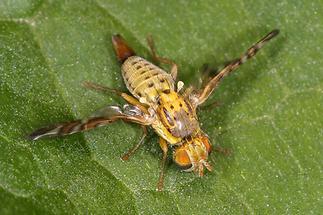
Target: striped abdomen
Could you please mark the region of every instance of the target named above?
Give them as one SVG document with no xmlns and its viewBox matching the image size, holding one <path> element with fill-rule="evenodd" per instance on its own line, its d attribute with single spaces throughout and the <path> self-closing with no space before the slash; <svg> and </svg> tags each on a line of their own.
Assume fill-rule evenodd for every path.
<svg viewBox="0 0 323 215">
<path fill-rule="evenodd" d="M 131 56 L 124 61 L 121 68 L 124 81 L 129 91 L 137 98 L 142 102 L 148 104 L 156 103 L 158 95 L 162 92 L 173 91 L 174 89 L 174 81 L 170 74 L 158 67 L 144 59 L 138 56 Z"/>
</svg>

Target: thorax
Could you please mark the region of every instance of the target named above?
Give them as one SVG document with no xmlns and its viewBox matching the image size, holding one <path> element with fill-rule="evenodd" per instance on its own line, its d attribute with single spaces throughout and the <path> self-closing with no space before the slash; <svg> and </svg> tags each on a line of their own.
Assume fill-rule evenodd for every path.
<svg viewBox="0 0 323 215">
<path fill-rule="evenodd" d="M 157 117 L 156 123 L 152 125 L 156 132 L 171 144 L 175 144 L 180 142 L 187 137 L 192 136 L 199 132 L 199 126 L 196 114 L 192 108 L 191 104 L 187 101 L 178 93 L 174 91 L 167 91 L 160 94 L 158 98 L 157 103 L 152 107 L 155 109 Z"/>
</svg>

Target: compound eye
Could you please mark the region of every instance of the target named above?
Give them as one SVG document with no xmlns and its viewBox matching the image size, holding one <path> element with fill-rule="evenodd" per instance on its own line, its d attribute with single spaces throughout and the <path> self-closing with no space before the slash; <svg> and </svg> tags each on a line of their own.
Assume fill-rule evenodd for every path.
<svg viewBox="0 0 323 215">
<path fill-rule="evenodd" d="M 184 149 L 177 149 L 174 153 L 174 158 L 173 158 L 177 165 L 178 165 L 183 168 L 190 168 L 192 164 L 190 159 L 187 153 Z"/>
</svg>

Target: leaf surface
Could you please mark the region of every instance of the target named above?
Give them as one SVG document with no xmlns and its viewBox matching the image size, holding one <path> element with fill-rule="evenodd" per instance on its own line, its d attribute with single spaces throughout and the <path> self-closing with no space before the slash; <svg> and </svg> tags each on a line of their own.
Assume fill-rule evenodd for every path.
<svg viewBox="0 0 323 215">
<path fill-rule="evenodd" d="M 109 1 L 104 0 L 64 1 L 19 0 L 14 2 L 6 0 L 0 2 L 0 148 L 0 214 L 35 213 L 82 213 L 137 214 L 293 214 L 322 213 L 323 180 L 322 172 L 323 114 L 323 56 L 322 47 L 323 41 L 322 2 L 262 1 L 247 2 L 242 0 L 228 1 L 142 1 Z M 159 55 L 174 59 L 180 67 L 179 78 L 188 86 L 199 78 L 201 66 L 206 63 L 216 68 L 237 57 L 251 45 L 274 28 L 280 28 L 281 34 L 262 49 L 257 57 L 244 65 L 223 81 L 208 103 L 219 101 L 220 107 L 199 111 L 201 125 L 214 144 L 233 150 L 230 157 L 215 152 L 210 155 L 215 170 L 202 178 L 181 171 L 172 163 L 168 163 L 164 192 L 155 192 L 161 155 L 156 136 L 151 135 L 144 146 L 127 162 L 122 162 L 119 156 L 139 141 L 141 134 L 140 126 L 119 122 L 89 132 L 61 138 L 47 139 L 34 142 L 27 141 L 24 136 L 39 127 L 54 123 L 81 118 L 106 105 L 124 103 L 120 98 L 89 91 L 81 87 L 82 81 L 91 81 L 115 88 L 126 90 L 121 77 L 120 68 L 115 58 L 110 40 L 112 34 L 119 33 L 123 35 L 139 55 L 150 58 L 145 39 L 148 34 L 153 35 Z"/>
</svg>

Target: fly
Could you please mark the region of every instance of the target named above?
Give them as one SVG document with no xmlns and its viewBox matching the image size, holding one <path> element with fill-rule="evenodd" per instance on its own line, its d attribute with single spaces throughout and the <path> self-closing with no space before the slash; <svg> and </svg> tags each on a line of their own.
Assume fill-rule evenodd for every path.
<svg viewBox="0 0 323 215">
<path fill-rule="evenodd" d="M 183 89 L 183 82 L 179 81 L 176 84 L 177 76 L 177 65 L 172 61 L 168 59 L 159 57 L 156 53 L 152 39 L 148 36 L 148 44 L 151 50 L 153 59 L 157 62 L 171 65 L 171 71 L 167 72 L 150 62 L 141 57 L 137 56 L 120 35 L 113 35 L 112 40 L 113 46 L 118 60 L 121 65 L 121 71 L 124 82 L 130 94 L 89 82 L 85 82 L 84 86 L 90 89 L 104 92 L 115 93 L 123 98 L 126 102 L 124 106 L 112 105 L 107 106 L 102 109 L 97 111 L 89 117 L 85 119 L 62 123 L 39 129 L 29 135 L 29 139 L 34 140 L 45 137 L 52 136 L 62 136 L 88 130 L 111 123 L 118 120 L 136 123 L 141 125 L 143 129 L 143 135 L 138 144 L 137 144 L 121 157 L 126 161 L 142 144 L 147 133 L 147 126 L 151 126 L 159 137 L 159 144 L 163 152 L 157 190 L 162 190 L 163 186 L 165 167 L 167 157 L 167 153 L 170 147 L 173 153 L 173 161 L 179 166 L 186 169 L 183 171 L 192 171 L 196 173 L 200 176 L 204 176 L 204 168 L 212 172 L 212 166 L 208 161 L 208 157 L 212 149 L 208 136 L 200 128 L 196 112 L 198 106 L 202 104 L 207 100 L 223 78 L 238 67 L 256 54 L 265 44 L 279 33 L 279 30 L 273 30 L 253 45 L 239 58 L 232 61 L 223 68 L 218 74 L 213 77 L 200 89 L 194 89 L 191 87 Z"/>
</svg>

